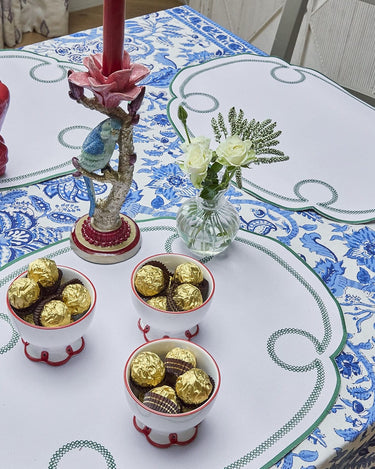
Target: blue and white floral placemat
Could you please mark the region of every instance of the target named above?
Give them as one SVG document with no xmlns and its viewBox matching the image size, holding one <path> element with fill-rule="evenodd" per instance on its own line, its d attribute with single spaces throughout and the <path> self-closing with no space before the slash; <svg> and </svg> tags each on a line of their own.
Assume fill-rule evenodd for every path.
<svg viewBox="0 0 375 469">
<path fill-rule="evenodd" d="M 224 254 L 204 261 L 215 277 L 216 287 L 213 303 L 194 340 L 212 354 L 221 369 L 222 383 L 214 407 L 200 427 L 196 441 L 188 446 L 161 451 L 149 445 L 144 437 L 133 429 L 132 416 L 127 406 L 122 375 L 126 361 L 131 352 L 145 340 L 137 327 L 138 316 L 132 308 L 130 278 L 133 267 L 142 259 L 158 252 L 186 252 L 177 234 L 173 219 L 157 219 L 140 223 L 143 241 L 142 248 L 134 258 L 126 262 L 107 266 L 91 264 L 77 257 L 70 249 L 68 240 L 21 258 L 2 269 L 0 288 L 0 342 L 2 374 L 8 378 L 2 382 L 2 404 L 0 460 L 5 467 L 54 468 L 56 461 L 66 459 L 66 467 L 115 468 L 155 465 L 166 469 L 198 467 L 212 468 L 269 467 L 306 437 L 324 417 L 335 401 L 341 383 L 334 359 L 344 344 L 346 335 L 340 308 L 322 281 L 300 258 L 275 240 L 244 231 L 239 232 L 237 239 Z M 42 256 L 52 257 L 58 264 L 73 267 L 87 275 L 97 288 L 97 300 L 94 321 L 85 335 L 86 349 L 68 363 L 58 368 L 28 361 L 23 352 L 23 346 L 8 318 L 5 308 L 6 291 L 10 281 L 27 268 L 29 261 Z M 98 453 L 96 461 L 91 452 Z M 116 464 L 109 464 L 110 456 Z"/>
</svg>

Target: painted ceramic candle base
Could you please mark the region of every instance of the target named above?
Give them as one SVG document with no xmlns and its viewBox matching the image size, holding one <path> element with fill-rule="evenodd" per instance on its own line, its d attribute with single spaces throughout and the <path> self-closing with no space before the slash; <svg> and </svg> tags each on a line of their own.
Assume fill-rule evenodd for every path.
<svg viewBox="0 0 375 469">
<path fill-rule="evenodd" d="M 183 446 L 189 444 L 194 441 L 197 435 L 198 431 L 198 425 L 190 429 L 182 431 L 178 433 L 165 433 L 159 432 L 150 428 L 141 423 L 134 415 L 133 420 L 133 424 L 137 431 L 144 434 L 148 442 L 154 446 L 161 448 L 167 448 L 173 445 L 178 445 Z"/>
<path fill-rule="evenodd" d="M 89 215 L 82 216 L 76 223 L 71 234 L 71 246 L 74 252 L 80 257 L 90 262 L 101 264 L 112 264 L 124 261 L 132 257 L 137 253 L 141 246 L 141 239 L 139 227 L 132 219 L 124 215 L 120 214 L 121 224 L 119 228 L 115 230 L 104 232 L 96 230 L 91 224 Z"/>
<path fill-rule="evenodd" d="M 79 354 L 83 350 L 85 346 L 85 342 L 83 336 L 75 341 L 70 345 L 59 347 L 47 349 L 46 347 L 31 344 L 27 342 L 22 339 L 24 346 L 24 352 L 26 357 L 30 360 L 36 362 L 43 362 L 49 365 L 54 366 L 60 366 L 66 363 L 75 355 Z"/>
<path fill-rule="evenodd" d="M 174 332 L 172 333 L 160 330 L 150 326 L 148 324 L 144 324 L 140 318 L 137 324 L 139 330 L 143 333 L 144 339 L 147 342 L 157 339 L 164 338 L 171 338 L 169 337 L 184 339 L 189 341 L 196 336 L 199 332 L 199 325 L 194 326 L 188 330 L 183 331 L 179 332 Z"/>
</svg>

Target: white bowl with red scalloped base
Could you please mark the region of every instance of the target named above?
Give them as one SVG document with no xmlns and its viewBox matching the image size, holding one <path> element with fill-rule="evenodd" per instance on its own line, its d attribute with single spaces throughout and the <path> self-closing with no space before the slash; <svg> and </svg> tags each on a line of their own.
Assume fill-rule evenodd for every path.
<svg viewBox="0 0 375 469">
<path fill-rule="evenodd" d="M 96 290 L 93 284 L 87 276 L 80 272 L 72 268 L 63 266 L 57 266 L 62 272 L 62 284 L 73 279 L 79 279 L 87 289 L 91 298 L 91 304 L 89 310 L 79 319 L 67 325 L 58 327 L 44 327 L 31 324 L 21 318 L 12 308 L 7 297 L 7 304 L 11 319 L 22 340 L 25 356 L 32 361 L 37 362 L 42 362 L 54 366 L 62 365 L 68 362 L 73 356 L 77 355 L 84 349 L 85 343 L 83 336 L 93 320 L 96 301 Z M 27 272 L 23 272 L 17 278 L 26 276 Z"/>
<path fill-rule="evenodd" d="M 180 254 L 168 253 L 164 253 L 151 256 L 141 261 L 134 269 L 131 275 L 132 301 L 136 312 L 139 317 L 138 328 L 142 331 L 146 341 L 166 337 L 172 337 L 190 340 L 199 333 L 199 324 L 206 315 L 211 306 L 215 288 L 215 281 L 213 276 L 209 269 L 202 263 L 192 257 Z M 135 279 L 138 271 L 146 264 L 151 261 L 157 261 L 163 263 L 172 274 L 178 265 L 189 262 L 196 264 L 201 270 L 204 278 L 208 284 L 208 289 L 207 296 L 202 305 L 196 308 L 186 311 L 166 311 L 158 309 L 150 305 L 140 296 L 135 287 Z"/>
<path fill-rule="evenodd" d="M 220 388 L 221 380 L 220 370 L 214 358 L 202 347 L 192 342 L 182 339 L 175 339 L 166 338 L 154 340 L 142 345 L 132 352 L 125 365 L 124 374 L 125 391 L 128 404 L 133 416 L 133 424 L 136 429 L 145 436 L 146 440 L 154 446 L 161 448 L 166 448 L 175 445 L 186 445 L 192 442 L 197 436 L 199 424 L 208 416 L 212 409 Z M 176 414 L 168 414 L 156 411 L 146 406 L 136 397 L 136 393 L 132 385 L 130 376 L 132 361 L 139 353 L 149 351 L 156 353 L 163 360 L 168 352 L 175 347 L 185 348 L 193 353 L 197 361 L 197 367 L 205 371 L 212 379 L 214 383 L 214 388 L 208 400 L 198 407 L 193 410 L 187 412 Z"/>
</svg>

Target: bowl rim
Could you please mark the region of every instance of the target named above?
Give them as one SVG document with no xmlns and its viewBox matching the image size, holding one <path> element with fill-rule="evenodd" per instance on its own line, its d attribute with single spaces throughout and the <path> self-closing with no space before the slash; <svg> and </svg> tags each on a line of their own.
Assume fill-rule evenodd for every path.
<svg viewBox="0 0 375 469">
<path fill-rule="evenodd" d="M 205 408 L 215 399 L 221 384 L 221 375 L 219 367 L 216 361 L 210 353 L 204 348 L 198 344 L 190 342 L 184 339 L 174 338 L 160 338 L 142 344 L 135 349 L 128 358 L 125 365 L 123 375 L 125 386 L 130 397 L 134 400 L 136 404 L 141 406 L 145 410 L 162 417 L 167 418 L 181 418 L 185 416 L 190 416 Z M 130 387 L 129 381 L 127 378 L 127 371 L 130 366 L 131 361 L 138 351 L 142 348 L 153 344 L 157 342 L 166 342 L 169 341 L 179 342 L 195 346 L 200 349 L 209 356 L 216 368 L 218 376 L 214 391 L 207 401 L 198 407 L 190 411 L 177 414 L 169 414 L 157 411 L 146 406 L 136 397 Z"/>
<path fill-rule="evenodd" d="M 135 266 L 131 274 L 131 278 L 130 280 L 132 291 L 136 298 L 144 305 L 149 308 L 162 313 L 173 315 L 178 315 L 182 314 L 191 313 L 198 310 L 207 305 L 212 298 L 215 291 L 216 286 L 214 277 L 212 273 L 208 267 L 198 260 L 190 256 L 184 254 L 174 253 L 159 253 L 146 257 Z M 180 256 L 190 260 L 195 263 L 199 264 L 208 274 L 210 278 L 212 283 L 212 287 L 211 292 L 207 299 L 199 306 L 195 308 L 185 311 L 170 311 L 162 310 L 152 306 L 142 299 L 136 290 L 134 284 L 134 278 L 136 273 L 139 268 L 149 260 L 156 258 L 162 256 Z"/>
<path fill-rule="evenodd" d="M 90 279 L 86 275 L 74 268 L 62 265 L 57 265 L 58 268 L 62 269 L 66 269 L 75 272 L 85 278 L 91 286 L 93 290 L 93 298 L 89 309 L 82 317 L 75 321 L 69 324 L 63 326 L 51 327 L 45 327 L 32 324 L 26 321 L 16 314 L 13 309 L 9 302 L 8 293 L 9 289 L 13 282 L 19 278 L 23 277 L 28 272 L 27 270 L 18 275 L 16 278 L 14 278 L 8 287 L 6 297 L 7 306 L 9 311 L 15 319 L 25 325 L 38 330 L 49 331 L 54 331 L 69 328 L 77 324 L 85 319 L 89 315 L 92 313 L 96 304 L 97 296 L 96 289 L 94 285 Z"/>
</svg>

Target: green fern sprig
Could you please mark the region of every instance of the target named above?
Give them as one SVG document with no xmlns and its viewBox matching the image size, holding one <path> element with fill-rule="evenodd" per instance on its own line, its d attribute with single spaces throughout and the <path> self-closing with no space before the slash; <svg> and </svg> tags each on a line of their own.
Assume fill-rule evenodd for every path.
<svg viewBox="0 0 375 469">
<path fill-rule="evenodd" d="M 227 138 L 228 134 L 228 130 L 227 130 L 223 116 L 220 112 L 218 115 L 218 124 L 225 138 Z"/>
<path fill-rule="evenodd" d="M 234 123 L 234 133 L 233 131 L 232 135 L 237 135 L 241 136 L 242 134 L 242 130 L 244 126 L 245 122 L 244 117 L 244 113 L 242 109 L 241 109 L 238 114 L 236 121 Z"/>
<path fill-rule="evenodd" d="M 285 161 L 289 159 L 289 157 L 285 155 L 277 157 L 270 157 L 266 158 L 262 157 L 258 158 L 258 156 L 253 162 L 252 160 L 252 164 L 269 164 L 277 162 Z"/>
<path fill-rule="evenodd" d="M 235 130 L 236 112 L 234 107 L 232 107 L 229 111 L 228 116 L 228 120 L 231 126 L 231 135 L 234 135 Z"/>
<path fill-rule="evenodd" d="M 249 124 L 249 123 L 247 119 L 244 119 L 238 127 L 237 130 L 237 135 L 239 135 L 242 139 L 243 137 L 245 132 Z"/>
<path fill-rule="evenodd" d="M 216 142 L 219 143 L 220 143 L 221 137 L 221 133 L 219 125 L 215 118 L 212 118 L 211 121 L 211 126 L 213 130 L 215 137 Z"/>
<path fill-rule="evenodd" d="M 275 130 L 277 123 L 268 118 L 262 121 L 257 121 L 253 118 L 250 122 L 244 117 L 244 113 L 242 109 L 237 113 L 233 106 L 228 113 L 228 121 L 230 129 L 230 135 L 237 135 L 243 140 L 251 140 L 253 144 L 253 148 L 256 154 L 268 154 L 277 156 L 278 158 L 271 157 L 269 162 L 263 158 L 256 164 L 265 163 L 272 163 L 278 161 L 284 161 L 288 159 L 282 151 L 274 148 L 280 143 L 278 139 L 282 132 L 279 130 Z M 222 137 L 226 138 L 229 134 L 223 115 L 219 112 L 217 120 L 212 117 L 211 124 L 217 143 L 220 143 Z"/>
<path fill-rule="evenodd" d="M 257 123 L 253 118 L 248 124 L 244 130 L 242 136 L 244 140 L 250 139 L 250 137 L 253 133 L 256 127 Z"/>
<path fill-rule="evenodd" d="M 233 106 L 228 113 L 228 120 L 230 131 L 230 135 L 237 135 L 243 140 L 251 140 L 253 144 L 253 148 L 256 155 L 263 154 L 275 155 L 278 158 L 272 157 L 267 162 L 265 158 L 260 159 L 257 164 L 264 163 L 270 163 L 288 160 L 283 151 L 274 148 L 280 143 L 278 139 L 282 132 L 276 129 L 277 123 L 269 118 L 262 121 L 257 121 L 253 118 L 250 122 L 244 117 L 244 113 L 241 108 L 238 113 Z M 217 119 L 212 117 L 211 124 L 217 143 L 220 143 L 222 137 L 227 138 L 229 134 L 223 115 L 219 112 Z"/>
<path fill-rule="evenodd" d="M 281 151 L 281 150 L 273 148 L 269 148 L 267 147 L 263 149 L 259 149 L 257 153 L 258 155 L 263 154 L 267 154 L 281 156 L 285 156 L 284 152 Z M 287 158 L 288 160 L 288 157 Z"/>
</svg>

